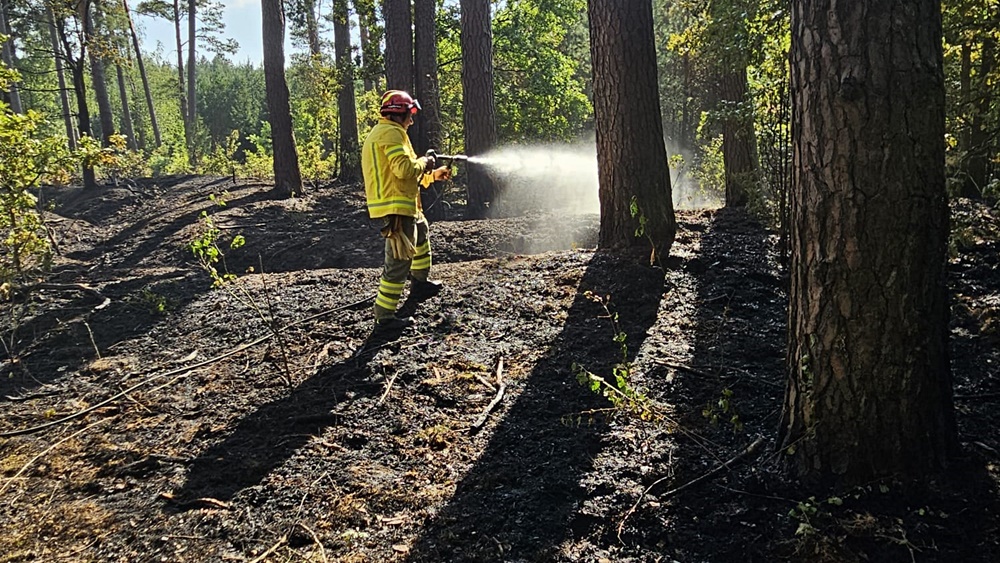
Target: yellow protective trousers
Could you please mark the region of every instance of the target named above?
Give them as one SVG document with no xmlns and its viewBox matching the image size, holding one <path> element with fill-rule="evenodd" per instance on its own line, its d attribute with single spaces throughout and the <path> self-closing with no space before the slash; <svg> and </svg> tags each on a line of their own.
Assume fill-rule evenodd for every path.
<svg viewBox="0 0 1000 563">
<path fill-rule="evenodd" d="M 428 235 L 428 224 L 422 214 L 416 218 L 397 215 L 386 217 L 385 226 L 381 231 L 385 239 L 383 272 L 380 279 L 374 307 L 375 318 L 379 319 L 392 316 L 396 311 L 408 274 L 416 280 L 427 281 L 431 265 L 431 250 Z M 399 248 L 412 249 L 412 256 L 407 259 L 408 252 Z M 406 237 L 405 241 L 398 237 Z"/>
</svg>

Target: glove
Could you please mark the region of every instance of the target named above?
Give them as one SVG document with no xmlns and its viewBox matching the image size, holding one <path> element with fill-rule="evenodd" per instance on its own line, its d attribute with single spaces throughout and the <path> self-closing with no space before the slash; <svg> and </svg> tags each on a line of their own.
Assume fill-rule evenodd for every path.
<svg viewBox="0 0 1000 563">
<path fill-rule="evenodd" d="M 433 148 L 426 151 L 424 159 L 425 159 L 425 173 L 429 173 L 435 169 L 436 163 L 436 153 Z"/>
<path fill-rule="evenodd" d="M 451 171 L 450 167 L 444 166 L 433 170 L 431 173 L 434 181 L 442 181 L 447 180 L 451 178 Z"/>
<path fill-rule="evenodd" d="M 388 241 L 395 260 L 412 260 L 416 251 L 414 244 L 403 230 L 403 217 L 396 215 L 388 217 L 386 226 L 382 228 L 380 232 Z"/>
</svg>

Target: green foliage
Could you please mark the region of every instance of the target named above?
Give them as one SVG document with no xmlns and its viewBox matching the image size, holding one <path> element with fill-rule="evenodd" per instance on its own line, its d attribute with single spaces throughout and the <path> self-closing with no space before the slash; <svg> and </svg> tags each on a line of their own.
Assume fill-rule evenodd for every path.
<svg viewBox="0 0 1000 563">
<path fill-rule="evenodd" d="M 613 340 L 618 346 L 620 357 L 612 368 L 613 382 L 588 370 L 582 365 L 575 362 L 571 363 L 571 369 L 580 384 L 585 386 L 595 393 L 600 394 L 609 400 L 615 410 L 627 412 L 643 420 L 661 422 L 666 419 L 661 410 L 631 384 L 635 371 L 635 367 L 628 357 L 627 336 L 620 326 L 617 312 L 611 311 L 610 296 L 600 296 L 590 291 L 585 291 L 584 296 L 602 307 L 612 326 Z"/>
<path fill-rule="evenodd" d="M 724 387 L 718 399 L 712 404 L 707 405 L 702 411 L 702 415 L 709 420 L 711 424 L 716 425 L 723 421 L 727 422 L 735 432 L 739 432 L 743 430 L 743 424 L 733 401 L 734 395 L 733 390 Z"/>
<path fill-rule="evenodd" d="M 228 271 L 225 262 L 225 254 L 219 245 L 221 241 L 221 232 L 206 209 L 201 215 L 202 230 L 188 245 L 200 265 L 210 276 L 213 282 L 213 287 L 222 287 L 237 279 L 236 275 Z M 245 245 L 245 238 L 238 234 L 229 241 L 229 249 L 234 250 Z M 225 207 L 228 193 L 224 192 L 220 197 L 212 193 L 208 198 L 219 207 Z"/>
<path fill-rule="evenodd" d="M 65 169 L 74 163 L 74 158 L 67 150 L 62 140 L 41 134 L 40 129 L 43 122 L 41 115 L 31 109 L 24 115 L 15 114 L 4 104 L 0 102 L 0 228 L 3 236 L 0 242 L 0 281 L 6 293 L 14 283 L 25 283 L 35 280 L 47 270 L 51 256 L 51 250 L 36 196 L 32 192 L 47 176 L 64 174 Z M 6 81 L 17 76 L 4 71 L 0 81 L 0 90 Z"/>
</svg>

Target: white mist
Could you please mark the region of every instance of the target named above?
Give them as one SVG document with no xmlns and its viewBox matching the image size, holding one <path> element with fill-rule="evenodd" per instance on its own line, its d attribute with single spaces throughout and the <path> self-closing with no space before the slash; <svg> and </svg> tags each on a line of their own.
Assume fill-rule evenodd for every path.
<svg viewBox="0 0 1000 563">
<path fill-rule="evenodd" d="M 575 144 L 518 145 L 499 148 L 482 155 L 470 156 L 470 164 L 484 166 L 500 185 L 501 193 L 494 212 L 499 215 L 518 215 L 530 211 L 557 211 L 569 214 L 600 214 L 598 171 L 596 146 L 592 141 Z M 716 197 L 699 191 L 697 183 L 685 175 L 678 175 L 677 170 L 671 170 L 671 188 L 674 209 L 695 209 L 721 206 L 721 202 Z"/>
</svg>

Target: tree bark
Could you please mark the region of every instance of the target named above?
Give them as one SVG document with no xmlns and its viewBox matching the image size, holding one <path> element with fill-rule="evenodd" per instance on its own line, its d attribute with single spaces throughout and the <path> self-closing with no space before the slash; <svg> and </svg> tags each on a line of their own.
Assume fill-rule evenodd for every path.
<svg viewBox="0 0 1000 563">
<path fill-rule="evenodd" d="M 175 34 L 177 61 L 178 83 L 178 90 L 181 114 L 184 131 L 185 141 L 185 148 L 189 151 L 193 141 L 193 137 L 187 116 L 188 116 L 188 103 L 186 93 L 183 54 L 183 45 L 181 33 L 180 18 L 180 0 L 173 0 L 173 19 Z"/>
<path fill-rule="evenodd" d="M 261 0 L 262 8 L 263 60 L 266 93 L 273 150 L 273 166 L 275 181 L 273 193 L 275 197 L 286 198 L 302 195 L 303 190 L 290 113 L 289 95 L 284 69 L 284 15 L 281 0 Z"/>
<path fill-rule="evenodd" d="M 139 41 L 127 0 L 122 0 L 123 7 L 128 23 L 133 48 L 136 56 L 136 60 L 140 75 L 150 119 L 150 123 L 154 136 L 156 147 L 161 146 L 162 140 L 148 79 L 143 59 Z"/>
<path fill-rule="evenodd" d="M 437 70 L 436 28 L 436 0 L 414 0 L 415 56 L 415 64 L 416 68 L 415 85 L 416 94 L 423 108 L 419 117 L 420 126 L 415 144 L 418 154 L 422 154 L 429 149 L 442 149 L 440 105 Z M 433 186 L 421 192 L 423 206 L 424 210 L 436 210 L 434 204 L 438 197 L 437 186 Z"/>
<path fill-rule="evenodd" d="M 745 207 L 749 199 L 749 193 L 755 189 L 757 176 L 755 141 L 752 115 L 746 108 L 746 95 L 748 88 L 745 65 L 736 67 L 722 73 L 722 100 L 727 106 L 727 112 L 723 127 L 723 156 L 725 175 L 726 200 L 724 204 L 728 207 Z"/>
<path fill-rule="evenodd" d="M 126 137 L 128 146 L 130 150 L 134 151 L 138 150 L 137 140 L 136 140 L 127 93 L 125 86 L 125 80 L 121 64 L 115 63 L 119 94 L 122 107 L 122 130 Z"/>
<path fill-rule="evenodd" d="M 671 196 L 670 179 L 660 113 L 651 0 L 589 0 L 589 16 L 594 89 L 594 103 L 601 211 L 599 247 L 619 249 L 641 245 L 652 248 L 653 257 L 665 258 L 674 240 L 676 225 Z M 641 229 L 641 237 L 635 234 Z"/>
<path fill-rule="evenodd" d="M 490 0 L 461 0 L 461 35 L 463 103 L 465 142 L 466 153 L 472 155 L 483 155 L 494 147 L 497 139 L 493 67 Z M 496 184 L 486 168 L 481 166 L 469 166 L 468 171 L 468 202 L 470 214 L 475 217 L 485 217 L 489 207 L 497 195 Z"/>
<path fill-rule="evenodd" d="M 401 90 L 413 93 L 413 36 L 410 5 L 410 0 L 385 0 L 383 7 L 383 15 L 385 23 L 385 33 L 386 53 L 385 58 L 387 89 L 392 90 Z"/>
<path fill-rule="evenodd" d="M 948 215 L 944 167 L 945 106 L 940 3 L 936 0 L 843 3 L 830 0 L 793 0 L 792 9 L 791 86 L 794 167 L 791 197 L 791 238 L 788 373 L 780 442 L 793 475 L 818 484 L 854 485 L 889 476 L 913 477 L 943 470 L 956 442 L 947 341 L 949 316 L 945 280 Z"/>
<path fill-rule="evenodd" d="M 196 0 L 189 0 L 188 9 L 188 90 L 188 112 L 185 117 L 189 134 L 188 147 L 189 162 L 193 168 L 197 162 L 195 138 L 197 123 L 196 76 Z"/>
<path fill-rule="evenodd" d="M 336 62 L 340 77 L 340 89 L 338 93 L 338 102 L 340 133 L 340 168 L 339 179 L 344 182 L 355 182 L 361 177 L 356 104 L 354 88 L 354 66 L 351 57 L 351 48 L 347 0 L 334 0 L 333 24 L 334 28 Z"/>
<path fill-rule="evenodd" d="M 369 92 L 377 88 L 380 81 L 377 77 L 382 73 L 379 62 L 381 58 L 379 49 L 379 34 L 377 30 L 377 24 L 374 0 L 353 0 L 355 11 L 358 17 L 359 35 L 362 61 L 360 65 L 364 90 Z"/>
<path fill-rule="evenodd" d="M 55 18 L 50 8 L 47 12 L 49 20 L 50 43 L 53 51 L 59 89 L 59 97 L 62 110 L 62 115 L 65 127 L 70 150 L 75 151 L 77 147 L 77 141 L 76 130 L 72 122 L 72 115 L 69 103 L 65 76 L 63 56 L 59 41 Z"/>
<path fill-rule="evenodd" d="M 23 109 L 17 84 L 16 82 L 11 82 L 8 89 L 11 110 L 16 113 L 23 113 Z M 4 65 L 12 69 L 14 68 L 13 55 L 12 40 L 6 40 L 0 48 L 0 53 Z M 7 4 L 4 0 L 0 0 L 0 34 L 11 36 L 7 21 L 6 8 Z"/>
<path fill-rule="evenodd" d="M 98 106 L 102 144 L 110 147 L 110 138 L 116 132 L 114 124 L 113 112 L 108 94 L 103 51 L 105 47 L 102 41 L 98 42 L 97 31 L 94 21 L 95 16 L 100 14 L 99 0 L 94 0 L 92 4 L 95 13 L 93 16 L 89 9 L 84 10 L 83 15 L 84 29 L 91 66 L 91 84 Z M 94 45 L 99 42 L 99 46 Z"/>
<path fill-rule="evenodd" d="M 85 79 L 84 80 L 86 52 L 87 45 L 85 41 L 80 42 L 81 50 L 79 57 L 74 59 L 71 44 L 66 35 L 64 22 L 60 19 L 56 24 L 66 61 L 71 73 L 77 105 L 77 109 L 79 138 L 92 137 L 90 126 L 90 116 L 87 101 Z M 93 189 L 97 188 L 96 176 L 93 166 L 84 164 L 82 170 L 84 188 Z M 89 9 L 89 2 L 83 1 L 81 8 L 85 11 Z M 82 13 L 77 15 L 82 19 Z"/>
<path fill-rule="evenodd" d="M 995 44 L 993 39 L 988 35 L 984 37 L 980 55 L 979 86 L 976 96 L 976 102 L 972 108 L 972 116 L 969 137 L 968 155 L 966 161 L 966 178 L 962 188 L 962 197 L 978 198 L 982 196 L 982 192 L 989 180 L 990 139 L 985 125 L 990 113 L 992 102 L 992 88 L 990 75 L 993 71 L 995 63 Z"/>
</svg>

